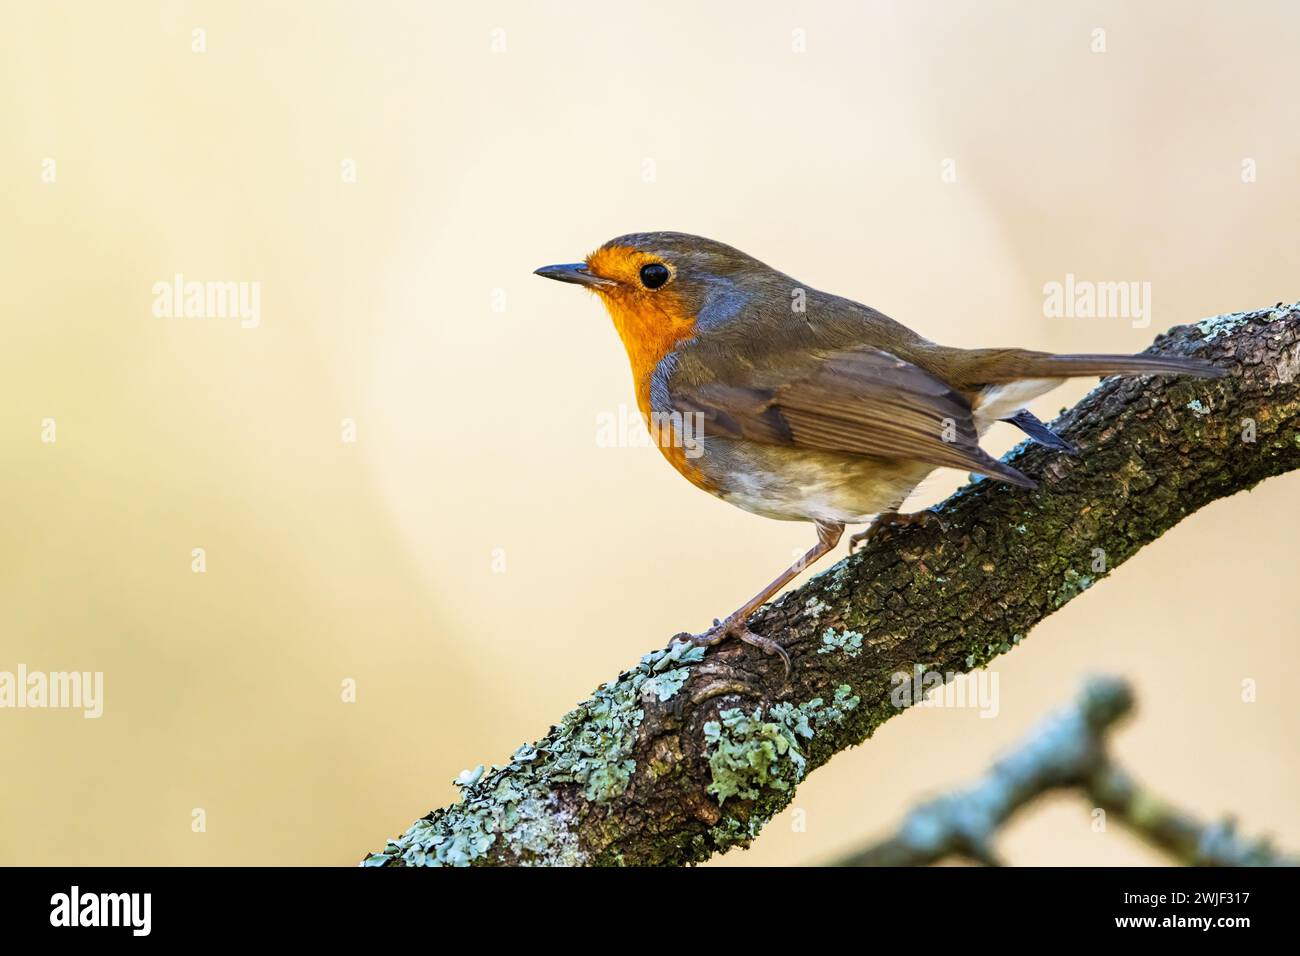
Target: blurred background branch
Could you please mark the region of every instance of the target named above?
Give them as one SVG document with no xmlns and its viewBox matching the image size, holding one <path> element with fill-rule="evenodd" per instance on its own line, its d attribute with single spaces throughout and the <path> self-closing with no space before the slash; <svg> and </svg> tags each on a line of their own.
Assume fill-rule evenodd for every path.
<svg viewBox="0 0 1300 956">
<path fill-rule="evenodd" d="M 1095 819 L 1104 828 L 1112 818 L 1183 864 L 1206 866 L 1297 865 L 1297 859 L 1276 851 L 1267 840 L 1249 841 L 1238 837 L 1232 818 L 1213 824 L 1201 822 L 1140 787 L 1126 770 L 1115 762 L 1107 748 L 1108 733 L 1134 706 L 1133 688 L 1121 679 L 1108 677 L 1088 680 L 1074 705 L 1046 719 L 972 786 L 920 804 L 907 815 L 895 834 L 839 861 L 842 866 L 921 866 L 956 856 L 987 865 L 1002 865 L 992 845 L 998 832 L 1009 819 L 1043 795 L 1062 790 L 1076 789 L 1104 815 Z"/>
</svg>

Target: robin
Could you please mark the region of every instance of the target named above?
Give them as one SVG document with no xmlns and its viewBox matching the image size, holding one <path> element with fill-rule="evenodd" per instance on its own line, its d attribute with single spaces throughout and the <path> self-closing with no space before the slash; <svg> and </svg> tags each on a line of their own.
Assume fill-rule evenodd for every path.
<svg viewBox="0 0 1300 956">
<path fill-rule="evenodd" d="M 1028 403 L 1072 377 L 1159 374 L 1217 378 L 1223 371 L 1199 360 L 1153 355 L 1052 354 L 1015 348 L 963 349 L 935 344 L 871 307 L 809 287 L 726 244 L 681 232 L 653 232 L 620 236 L 604 244 L 582 263 L 543 266 L 535 274 L 588 288 L 604 302 L 628 354 L 639 408 L 664 456 L 692 484 L 742 509 L 771 518 L 813 522 L 818 543 L 745 604 L 701 634 L 679 634 L 675 639 L 710 646 L 732 636 L 780 657 L 789 669 L 789 656 L 776 641 L 748 630 L 748 617 L 810 564 L 837 547 L 846 525 L 871 522 L 866 530 L 850 537 L 850 551 L 886 526 L 939 520 L 933 512 L 905 515 L 898 510 L 918 484 L 937 467 L 961 468 L 1024 489 L 1036 488 L 1035 481 L 980 449 L 979 438 L 997 421 L 1011 422 L 1036 442 L 1070 453 L 1076 450 L 1026 409 Z"/>
</svg>

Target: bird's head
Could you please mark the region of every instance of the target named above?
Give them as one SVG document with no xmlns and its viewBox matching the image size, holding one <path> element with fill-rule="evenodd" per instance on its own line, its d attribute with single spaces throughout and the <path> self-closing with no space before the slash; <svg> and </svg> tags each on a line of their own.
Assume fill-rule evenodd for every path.
<svg viewBox="0 0 1300 956">
<path fill-rule="evenodd" d="M 734 317 L 757 298 L 770 291 L 774 279 L 787 279 L 757 260 L 725 244 L 697 236 L 673 232 L 627 234 L 606 242 L 583 262 L 545 266 L 534 271 L 541 276 L 586 287 L 601 297 L 624 343 L 638 380 L 649 371 L 680 340 L 693 336 L 698 328 L 718 327 Z"/>
</svg>

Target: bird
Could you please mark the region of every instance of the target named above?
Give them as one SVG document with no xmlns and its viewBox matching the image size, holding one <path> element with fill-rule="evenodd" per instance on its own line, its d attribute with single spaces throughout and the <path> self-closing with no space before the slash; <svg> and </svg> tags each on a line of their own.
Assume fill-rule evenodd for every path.
<svg viewBox="0 0 1300 956">
<path fill-rule="evenodd" d="M 836 548 L 847 525 L 868 524 L 867 530 L 850 536 L 850 551 L 889 526 L 943 522 L 931 510 L 908 515 L 899 510 L 918 484 L 939 467 L 962 469 L 1024 490 L 1036 488 L 1036 481 L 981 449 L 979 438 L 998 421 L 1011 422 L 1035 442 L 1072 455 L 1077 449 L 1029 412 L 1027 404 L 1070 378 L 1085 376 L 1183 375 L 1213 379 L 1224 370 L 1194 358 L 1156 355 L 1054 354 L 1017 348 L 955 348 L 934 343 L 875 309 L 841 296 L 819 291 L 722 242 L 678 231 L 631 233 L 611 239 L 581 262 L 542 266 L 534 274 L 587 288 L 602 301 L 628 354 L 638 408 L 663 456 L 693 485 L 743 510 L 772 519 L 811 522 L 818 538 L 810 550 L 740 607 L 702 632 L 676 634 L 674 640 L 707 647 L 733 637 L 781 658 L 788 676 L 791 658 L 779 643 L 748 628 L 753 613 L 813 563 Z"/>
</svg>

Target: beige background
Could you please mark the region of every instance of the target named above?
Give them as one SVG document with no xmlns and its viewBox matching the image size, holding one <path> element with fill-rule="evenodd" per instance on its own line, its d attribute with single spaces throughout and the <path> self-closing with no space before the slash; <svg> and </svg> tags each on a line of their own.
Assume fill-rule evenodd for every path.
<svg viewBox="0 0 1300 956">
<path fill-rule="evenodd" d="M 598 448 L 596 416 L 634 405 L 626 363 L 608 320 L 591 296 L 530 276 L 536 265 L 576 259 L 619 232 L 678 228 L 729 241 L 810 284 L 863 300 L 950 344 L 1131 351 L 1171 324 L 1297 297 L 1300 132 L 1295 103 L 1296 8 L 1283 3 L 624 3 L 3 3 L 0 44 L 5 110 L 0 142 L 0 450 L 0 669 L 103 670 L 106 712 L 0 711 L 0 863 L 351 863 L 453 793 L 460 769 L 501 760 L 640 653 L 731 608 L 811 540 L 808 528 L 751 517 L 692 489 L 649 448 Z M 781 816 L 735 864 L 821 862 L 885 829 L 918 797 L 966 780 L 1095 671 L 1136 680 L 1143 712 L 1118 738 L 1118 752 L 1156 789 L 1204 816 L 1237 812 L 1248 829 L 1297 848 L 1295 551 L 1300 475 L 1216 505 L 1178 527 L 998 661 L 1000 712 L 913 710 L 812 777 L 797 795 L 806 831 Z M 1001 842 L 1014 863 L 1141 863 L 1161 860 L 1122 832 L 1092 833 L 1086 806 L 1065 797 L 1020 819 Z M 151 286 L 174 275 L 262 283 L 262 323 L 154 317 Z M 1154 322 L 1044 318 L 1042 285 L 1065 277 L 1152 282 Z M 1080 381 L 1035 406 L 1048 416 L 1090 387 Z M 943 471 L 916 500 L 936 501 L 962 478 Z M 1241 703 L 1242 680 L 1258 681 L 1258 703 Z M 207 549 L 207 573 L 190 572 L 194 547 Z M 57 420 L 57 443 L 40 442 L 45 417 Z M 191 832 L 192 809 L 207 811 L 207 833 Z M 207 53 L 191 52 L 193 28 L 206 29 Z M 359 426 L 354 445 L 339 440 L 345 417 Z M 340 701 L 343 680 L 357 681 L 357 703 Z M 1258 181 L 1242 183 L 1243 159 L 1257 161 Z M 1095 27 L 1106 30 L 1106 53 L 1090 52 Z M 44 159 L 57 161 L 57 182 L 41 182 Z"/>
</svg>

